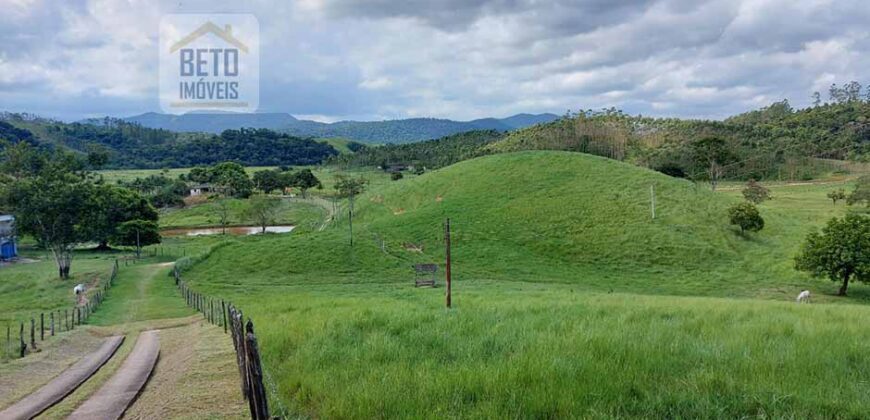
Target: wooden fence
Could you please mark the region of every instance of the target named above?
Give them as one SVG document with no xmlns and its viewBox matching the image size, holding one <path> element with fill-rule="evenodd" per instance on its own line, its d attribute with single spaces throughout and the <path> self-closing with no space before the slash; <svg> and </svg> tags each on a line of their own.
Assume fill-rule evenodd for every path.
<svg viewBox="0 0 870 420">
<path fill-rule="evenodd" d="M 13 332 L 10 325 L 6 325 L 6 341 L 5 352 L 8 357 L 22 357 L 39 349 L 39 343 L 45 341 L 47 333 L 49 338 L 55 336 L 58 332 L 71 331 L 85 323 L 101 304 L 116 278 L 119 268 L 119 263 L 116 258 L 112 264 L 112 269 L 107 281 L 102 284 L 96 293 L 92 293 L 85 303 L 81 305 L 77 302 L 73 309 L 53 310 L 47 313 L 43 312 L 36 316 L 32 316 L 29 321 L 29 334 L 27 334 L 28 321 L 20 321 L 17 333 Z M 13 335 L 17 335 L 17 342 L 13 343 Z"/>
<path fill-rule="evenodd" d="M 245 323 L 243 313 L 231 303 L 224 300 L 206 296 L 192 290 L 182 279 L 178 269 L 174 267 L 173 276 L 177 287 L 188 306 L 203 314 L 205 320 L 214 325 L 223 327 L 224 332 L 231 335 L 235 352 L 235 357 L 239 372 L 242 395 L 248 403 L 251 416 L 253 420 L 261 420 L 270 419 L 266 388 L 264 384 L 264 372 L 260 357 L 259 349 L 253 323 L 249 317 Z"/>
</svg>

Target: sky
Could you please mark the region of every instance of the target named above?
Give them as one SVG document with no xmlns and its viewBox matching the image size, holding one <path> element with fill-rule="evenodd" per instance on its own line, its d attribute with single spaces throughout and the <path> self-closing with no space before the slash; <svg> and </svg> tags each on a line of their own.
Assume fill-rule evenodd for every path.
<svg viewBox="0 0 870 420">
<path fill-rule="evenodd" d="M 503 117 L 522 112 L 534 113 L 617 107 L 631 114 L 693 118 L 722 118 L 787 99 L 796 107 L 808 106 L 814 91 L 826 92 L 831 83 L 870 82 L 870 8 L 865 0 L 425 0 L 173 1 L 135 0 L 0 0 L 0 110 L 31 113 L 66 120 L 109 115 L 120 117 L 160 110 L 158 96 L 158 39 L 161 16 L 176 13 L 253 13 L 260 28 L 260 85 L 259 112 L 287 112 L 299 117 L 324 121 L 431 117 L 464 120 L 485 117 Z"/>
</svg>

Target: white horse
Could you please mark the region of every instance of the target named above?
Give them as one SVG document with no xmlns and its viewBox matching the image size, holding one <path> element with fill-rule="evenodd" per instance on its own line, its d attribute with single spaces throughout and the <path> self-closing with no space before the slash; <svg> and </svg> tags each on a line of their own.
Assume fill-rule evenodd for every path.
<svg viewBox="0 0 870 420">
<path fill-rule="evenodd" d="M 799 294 L 796 299 L 797 304 L 798 303 L 810 303 L 810 299 L 811 295 L 809 291 L 808 290 L 804 290 L 799 293 Z"/>
</svg>

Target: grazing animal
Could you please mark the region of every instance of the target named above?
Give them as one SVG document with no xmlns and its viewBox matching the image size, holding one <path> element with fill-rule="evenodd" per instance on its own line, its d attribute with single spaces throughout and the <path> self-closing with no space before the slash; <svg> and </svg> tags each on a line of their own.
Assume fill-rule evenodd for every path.
<svg viewBox="0 0 870 420">
<path fill-rule="evenodd" d="M 85 288 L 86 287 L 82 284 L 79 284 L 75 286 L 73 290 L 76 295 L 78 295 L 84 292 Z"/>
<path fill-rule="evenodd" d="M 797 303 L 808 303 L 810 302 L 810 298 L 811 296 L 809 291 L 808 290 L 804 290 L 799 293 L 799 294 L 796 299 Z"/>
</svg>

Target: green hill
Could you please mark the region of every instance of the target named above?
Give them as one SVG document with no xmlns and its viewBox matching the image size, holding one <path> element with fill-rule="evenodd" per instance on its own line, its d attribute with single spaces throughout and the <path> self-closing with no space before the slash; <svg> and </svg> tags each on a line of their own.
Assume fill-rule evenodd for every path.
<svg viewBox="0 0 870 420">
<path fill-rule="evenodd" d="M 358 199 L 354 227 L 356 246 L 348 247 L 347 219 L 341 219 L 326 231 L 283 237 L 265 238 L 220 250 L 220 255 L 204 267 L 222 281 L 239 282 L 252 276 L 269 283 L 304 282 L 405 282 L 412 276 L 410 265 L 417 262 L 443 262 L 443 220 L 451 216 L 454 241 L 455 278 L 460 281 L 480 279 L 570 283 L 597 290 L 616 290 L 655 294 L 761 296 L 776 292 L 785 281 L 808 280 L 793 270 L 792 257 L 805 234 L 819 222 L 787 217 L 782 211 L 761 207 L 769 227 L 746 240 L 727 223 L 726 208 L 739 200 L 730 196 L 712 193 L 702 186 L 613 160 L 571 152 L 536 151 L 493 155 L 466 161 L 416 177 L 372 188 Z M 650 219 L 650 186 L 656 189 L 656 220 Z"/>
</svg>

